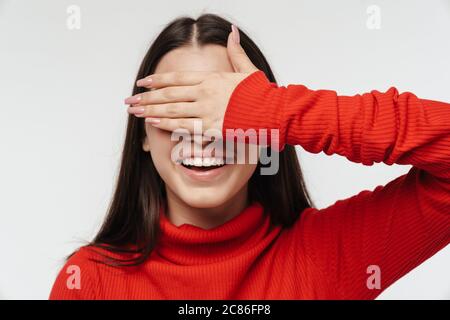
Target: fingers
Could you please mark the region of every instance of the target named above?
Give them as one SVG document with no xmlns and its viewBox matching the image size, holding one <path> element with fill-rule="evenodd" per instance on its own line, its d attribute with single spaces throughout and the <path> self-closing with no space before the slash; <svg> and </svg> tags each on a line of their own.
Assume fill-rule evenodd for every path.
<svg viewBox="0 0 450 320">
<path fill-rule="evenodd" d="M 152 88 L 159 88 L 177 86 L 190 86 L 198 84 L 202 82 L 205 78 L 211 74 L 211 72 L 202 72 L 174 72 L 154 74 L 144 78 L 137 81 L 136 85 L 141 87 Z"/>
<path fill-rule="evenodd" d="M 125 99 L 125 103 L 128 104 L 138 105 L 141 106 L 151 104 L 159 104 L 173 102 L 190 102 L 195 101 L 197 90 L 197 86 L 181 86 L 177 87 L 171 87 L 163 88 L 156 90 L 149 91 L 135 95 Z"/>
<path fill-rule="evenodd" d="M 232 64 L 234 68 L 235 72 L 242 73 L 251 73 L 258 70 L 253 64 L 249 58 L 240 44 L 240 40 L 239 31 L 236 26 L 232 25 L 232 31 L 229 35 L 227 45 L 227 49 L 228 55 Z"/>
<path fill-rule="evenodd" d="M 138 117 L 168 118 L 179 118 L 200 117 L 201 113 L 201 108 L 194 102 L 186 103 L 172 103 L 151 105 L 141 106 L 134 106 L 128 108 L 128 113 L 132 114 Z"/>
</svg>

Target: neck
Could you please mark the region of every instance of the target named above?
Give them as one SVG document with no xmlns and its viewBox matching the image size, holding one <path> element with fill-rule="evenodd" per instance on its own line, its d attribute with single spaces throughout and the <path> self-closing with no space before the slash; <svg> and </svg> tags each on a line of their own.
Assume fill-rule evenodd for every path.
<svg viewBox="0 0 450 320">
<path fill-rule="evenodd" d="M 245 209 L 248 205 L 248 197 L 247 186 L 244 186 L 236 195 L 224 203 L 218 206 L 205 208 L 199 208 L 190 206 L 166 187 L 167 201 L 167 217 L 175 226 L 179 226 L 183 224 L 190 224 L 205 229 L 211 229 L 221 225 L 235 217 Z"/>
</svg>

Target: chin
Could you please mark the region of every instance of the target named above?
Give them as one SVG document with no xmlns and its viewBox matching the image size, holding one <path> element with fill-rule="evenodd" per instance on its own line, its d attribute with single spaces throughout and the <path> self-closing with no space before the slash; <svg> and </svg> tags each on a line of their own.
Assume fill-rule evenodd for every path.
<svg viewBox="0 0 450 320">
<path fill-rule="evenodd" d="M 221 206 L 225 204 L 233 198 L 233 194 L 225 191 L 226 190 L 219 190 L 222 188 L 212 187 L 207 187 L 205 188 L 190 188 L 187 190 L 183 191 L 178 194 L 178 197 L 189 206 L 195 208 L 200 208 L 204 209 L 211 208 L 216 208 Z"/>
</svg>

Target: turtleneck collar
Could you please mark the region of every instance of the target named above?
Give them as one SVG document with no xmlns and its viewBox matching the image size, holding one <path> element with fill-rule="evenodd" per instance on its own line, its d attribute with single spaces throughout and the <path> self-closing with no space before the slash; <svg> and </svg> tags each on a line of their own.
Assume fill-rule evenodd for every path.
<svg viewBox="0 0 450 320">
<path fill-rule="evenodd" d="M 185 224 L 178 226 L 175 225 L 168 219 L 163 210 L 161 210 L 159 223 L 161 232 L 158 244 L 156 248 L 157 253 L 163 258 L 173 263 L 183 265 L 190 265 L 210 263 L 221 261 L 243 253 L 249 250 L 268 237 L 272 238 L 278 234 L 280 227 L 271 226 L 269 215 L 264 213 L 263 207 L 257 202 L 253 202 L 240 213 L 220 226 L 210 229 L 205 229 L 189 224 Z"/>
</svg>

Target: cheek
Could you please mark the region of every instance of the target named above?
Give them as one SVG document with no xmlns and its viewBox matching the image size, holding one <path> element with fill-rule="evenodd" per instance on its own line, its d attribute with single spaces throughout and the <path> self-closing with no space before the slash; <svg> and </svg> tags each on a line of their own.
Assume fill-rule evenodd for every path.
<svg viewBox="0 0 450 320">
<path fill-rule="evenodd" d="M 234 189 L 235 188 L 241 189 L 245 184 L 247 184 L 250 178 L 253 174 L 254 173 L 257 166 L 256 164 L 234 164 L 236 165 L 231 165 L 229 169 L 230 171 L 230 176 L 228 180 L 228 182 L 233 186 L 230 186 Z"/>
<path fill-rule="evenodd" d="M 173 169 L 173 164 L 170 159 L 172 148 L 175 146 L 176 142 L 171 141 L 171 137 L 170 132 L 155 128 L 147 124 L 146 130 L 148 142 L 150 149 L 150 153 L 154 164 L 158 172 L 163 179 L 168 172 Z M 148 128 L 149 126 L 152 128 Z"/>
</svg>

